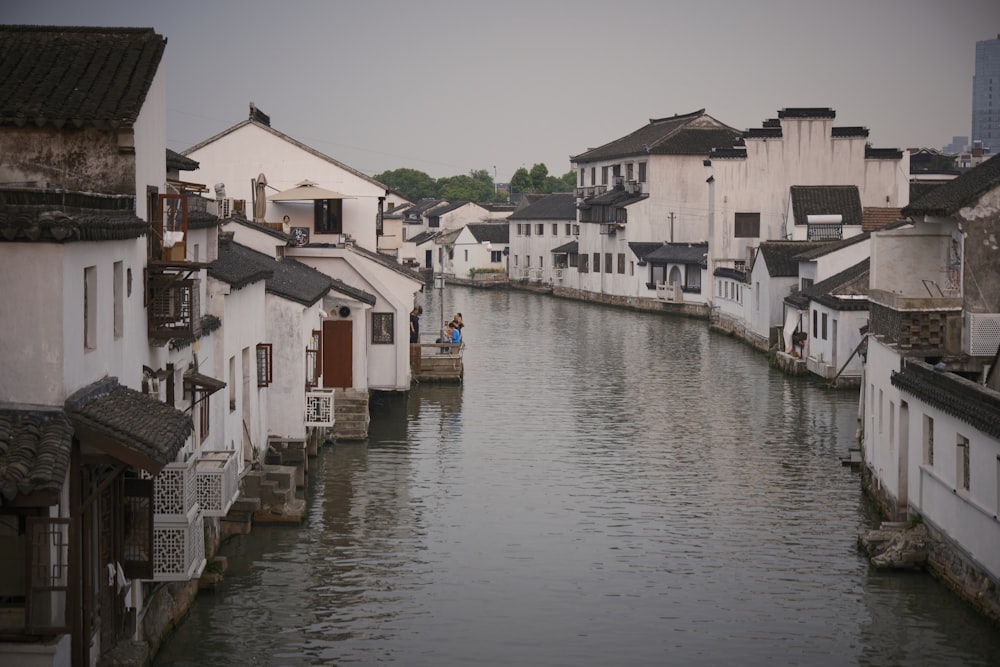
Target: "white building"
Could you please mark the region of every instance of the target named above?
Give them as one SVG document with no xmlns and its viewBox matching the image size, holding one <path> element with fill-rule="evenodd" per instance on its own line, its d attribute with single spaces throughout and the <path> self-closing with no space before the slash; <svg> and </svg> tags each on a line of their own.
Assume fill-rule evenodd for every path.
<svg viewBox="0 0 1000 667">
<path fill-rule="evenodd" d="M 452 270 L 455 277 L 475 279 L 477 273 L 489 274 L 500 273 L 506 275 L 506 259 L 509 253 L 509 230 L 507 222 L 490 222 L 488 223 L 469 223 L 464 226 L 454 240 Z"/>
<path fill-rule="evenodd" d="M 576 286 L 576 266 L 577 252 L 569 245 L 577 241 L 579 233 L 575 195 L 568 193 L 556 193 L 543 196 L 524 206 L 508 216 L 509 225 L 510 253 L 508 267 L 509 277 L 513 280 L 523 280 L 546 284 L 564 284 Z M 574 275 L 572 279 L 568 276 L 571 271 Z"/>
<path fill-rule="evenodd" d="M 922 197 L 902 211 L 914 224 L 872 233 L 870 301 L 870 333 L 861 401 L 863 471 L 866 485 L 890 518 L 900 520 L 917 514 L 933 535 L 928 566 L 993 619 L 1000 619 L 1000 485 L 1000 306 L 1000 263 L 997 258 L 1000 229 L 1000 158 L 994 158 Z"/>
</svg>

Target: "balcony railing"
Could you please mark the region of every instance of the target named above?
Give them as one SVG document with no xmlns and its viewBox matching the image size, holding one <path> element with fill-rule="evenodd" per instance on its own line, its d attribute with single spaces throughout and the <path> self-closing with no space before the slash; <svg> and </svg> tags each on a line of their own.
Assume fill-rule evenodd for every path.
<svg viewBox="0 0 1000 667">
<path fill-rule="evenodd" d="M 305 422 L 307 427 L 332 427 L 334 424 L 334 393 L 333 389 L 313 389 L 306 392 L 306 411 Z"/>
<path fill-rule="evenodd" d="M 962 299 L 958 297 L 908 297 L 873 288 L 869 293 L 870 333 L 883 337 L 884 343 L 897 345 L 900 349 L 932 355 L 959 354 L 962 349 Z"/>
<path fill-rule="evenodd" d="M 196 464 L 196 477 L 197 501 L 205 516 L 222 517 L 226 515 L 238 496 L 238 476 L 236 452 L 232 450 L 222 451 L 201 452 Z"/>
<path fill-rule="evenodd" d="M 167 464 L 154 479 L 154 523 L 164 520 L 180 520 L 185 518 L 193 508 L 197 507 L 197 490 L 195 462 L 193 458 L 187 462 Z M 143 477 L 148 477 L 148 473 L 143 473 Z"/>
<path fill-rule="evenodd" d="M 153 341 L 165 341 L 177 338 L 191 338 L 200 334 L 199 280 L 185 276 L 190 272 L 174 272 L 150 267 L 147 271 L 147 301 L 148 337 Z"/>
<path fill-rule="evenodd" d="M 153 543 L 154 547 L 154 581 L 186 581 L 200 577 L 206 564 L 204 541 L 204 519 L 197 506 L 184 521 L 157 521 L 154 527 Z"/>
<path fill-rule="evenodd" d="M 671 282 L 662 282 L 656 284 L 656 294 L 658 300 L 665 301 L 683 301 L 682 288 L 679 283 Z"/>
</svg>

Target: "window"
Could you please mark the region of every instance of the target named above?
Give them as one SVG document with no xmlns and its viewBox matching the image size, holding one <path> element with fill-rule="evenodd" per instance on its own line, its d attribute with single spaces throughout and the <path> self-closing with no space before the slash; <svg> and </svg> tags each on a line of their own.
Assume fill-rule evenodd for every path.
<svg viewBox="0 0 1000 667">
<path fill-rule="evenodd" d="M 591 167 L 591 185 L 596 185 L 596 167 Z"/>
<path fill-rule="evenodd" d="M 701 267 L 697 265 L 687 264 L 685 267 L 685 288 L 689 290 L 700 291 L 701 287 Z"/>
<path fill-rule="evenodd" d="M 526 255 L 526 267 L 530 267 L 531 265 L 531 257 L 530 255 Z"/>
<path fill-rule="evenodd" d="M 621 164 L 616 164 L 612 166 L 612 176 L 616 181 L 621 175 Z"/>
<path fill-rule="evenodd" d="M 84 269 L 84 302 L 84 345 L 86 350 L 96 349 L 97 345 L 97 269 L 95 265 Z"/>
<path fill-rule="evenodd" d="M 536 224 L 536 227 L 535 232 L 537 236 L 543 236 L 544 234 L 544 224 Z"/>
<path fill-rule="evenodd" d="M 626 175 L 625 180 L 630 181 L 634 180 L 633 176 L 634 170 L 634 163 L 627 163 L 626 166 Z"/>
<path fill-rule="evenodd" d="M 236 407 L 236 373 L 235 356 L 231 356 L 229 360 L 229 379 L 228 386 L 229 408 L 230 412 L 235 411 Z"/>
<path fill-rule="evenodd" d="M 957 438 L 956 482 L 957 487 L 967 492 L 970 491 L 970 443 L 968 439 L 958 433 Z"/>
<path fill-rule="evenodd" d="M 645 183 L 647 179 L 646 169 L 647 163 L 645 162 L 638 162 L 638 181 L 641 183 Z"/>
<path fill-rule="evenodd" d="M 760 212 L 752 213 L 738 212 L 734 214 L 734 236 L 737 238 L 756 238 L 760 236 Z"/>
<path fill-rule="evenodd" d="M 574 223 L 573 228 L 573 235 L 579 236 L 579 225 Z"/>
<path fill-rule="evenodd" d="M 632 260 L 629 263 L 629 274 L 630 276 L 634 276 L 634 270 L 635 264 Z"/>
<path fill-rule="evenodd" d="M 394 313 L 372 313 L 372 344 L 393 344 L 394 340 Z"/>
<path fill-rule="evenodd" d="M 538 266 L 539 268 L 543 268 L 544 264 L 544 256 L 539 256 L 538 259 Z"/>
<path fill-rule="evenodd" d="M 579 186 L 584 186 L 585 173 L 585 169 L 581 167 L 579 171 Z"/>
<path fill-rule="evenodd" d="M 593 255 L 593 271 L 596 273 L 600 273 L 601 258 L 601 254 L 596 251 Z"/>
<path fill-rule="evenodd" d="M 519 265 L 519 257 L 518 255 L 514 255 L 514 267 L 518 267 Z"/>
<path fill-rule="evenodd" d="M 924 414 L 923 419 L 923 463 L 928 466 L 933 466 L 934 462 L 934 419 Z"/>
<path fill-rule="evenodd" d="M 119 339 L 123 336 L 124 318 L 124 279 L 123 262 L 119 261 L 114 263 L 113 268 L 113 297 L 114 305 L 113 320 L 114 338 Z"/>
<path fill-rule="evenodd" d="M 210 394 L 206 392 L 197 392 L 194 393 L 196 397 L 201 393 L 200 400 L 198 403 L 199 411 L 199 429 L 200 441 L 203 442 L 207 439 L 210 428 Z M 235 399 L 230 400 L 230 409 L 235 411 Z"/>
<path fill-rule="evenodd" d="M 606 186 L 608 182 L 608 167 L 604 166 L 601 170 L 601 183 Z"/>
<path fill-rule="evenodd" d="M 558 236 L 558 223 L 552 223 L 552 236 L 554 237 Z"/>
<path fill-rule="evenodd" d="M 802 278 L 800 282 L 800 290 L 805 290 L 812 286 L 814 283 L 813 279 L 806 278 Z"/>
<path fill-rule="evenodd" d="M 612 253 L 605 253 L 604 258 L 604 273 L 611 273 L 613 269 L 612 260 Z"/>
<path fill-rule="evenodd" d="M 617 273 L 621 274 L 625 274 L 625 254 L 620 252 L 617 256 Z"/>
<path fill-rule="evenodd" d="M 823 313 L 821 318 L 822 334 L 822 338 L 824 341 L 827 340 L 828 334 L 828 313 Z"/>
<path fill-rule="evenodd" d="M 571 235 L 571 224 L 566 222 L 565 227 L 565 233 L 566 237 Z"/>
<path fill-rule="evenodd" d="M 313 329 L 311 337 L 306 349 L 306 378 L 305 383 L 307 387 L 317 387 L 320 373 L 321 363 L 321 356 L 320 340 L 321 332 Z"/>
<path fill-rule="evenodd" d="M 568 263 L 569 267 L 578 267 L 578 260 L 579 256 L 578 253 L 572 252 L 568 254 Z"/>
<path fill-rule="evenodd" d="M 502 263 L 502 251 L 491 251 L 491 263 Z"/>
<path fill-rule="evenodd" d="M 812 335 L 814 339 L 818 337 L 818 330 L 819 332 L 818 323 L 818 311 L 814 309 L 812 312 Z"/>
<path fill-rule="evenodd" d="M 273 382 L 272 369 L 272 344 L 261 343 L 256 346 L 257 366 L 257 387 L 267 387 Z"/>
<path fill-rule="evenodd" d="M 468 262 L 469 258 L 468 253 L 468 249 L 464 249 L 463 251 L 464 261 L 467 262 Z"/>
<path fill-rule="evenodd" d="M 342 223 L 342 200 L 338 199 L 332 200 L 314 200 L 314 234 L 341 234 L 343 230 Z"/>
<path fill-rule="evenodd" d="M 582 253 L 578 255 L 579 266 L 578 264 L 578 273 L 589 273 L 589 255 L 585 253 Z"/>
</svg>

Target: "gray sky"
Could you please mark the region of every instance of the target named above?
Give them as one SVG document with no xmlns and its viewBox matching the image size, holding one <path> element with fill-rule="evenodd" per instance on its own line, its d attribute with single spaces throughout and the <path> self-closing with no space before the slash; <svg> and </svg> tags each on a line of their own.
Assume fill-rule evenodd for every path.
<svg viewBox="0 0 1000 667">
<path fill-rule="evenodd" d="M 783 107 L 822 106 L 836 109 L 838 125 L 866 125 L 874 147 L 943 147 L 955 135 L 970 134 L 975 41 L 996 38 L 1000 30 L 1000 0 L 723 0 L 677 3 L 666 0 L 504 0 L 489 3 L 476 0 L 216 0 L 6 0 L 0 10 L 0 24 L 150 26 L 166 37 L 168 147 L 180 151 L 246 118 L 250 100 L 269 116 L 275 128 L 367 174 L 408 166 L 439 178 L 485 168 L 504 182 L 520 167 L 542 162 L 557 176 L 569 170 L 569 157 L 623 135 L 653 119 L 701 109 L 737 129 L 756 127 Z"/>
</svg>

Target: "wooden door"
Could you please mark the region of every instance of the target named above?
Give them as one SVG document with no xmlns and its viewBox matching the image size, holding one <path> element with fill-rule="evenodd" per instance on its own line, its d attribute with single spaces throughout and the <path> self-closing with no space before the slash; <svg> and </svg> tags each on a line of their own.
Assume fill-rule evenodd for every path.
<svg viewBox="0 0 1000 667">
<path fill-rule="evenodd" d="M 349 388 L 353 386 L 352 365 L 352 356 L 353 327 L 351 320 L 324 320 L 322 331 L 322 380 L 324 388 Z"/>
</svg>

